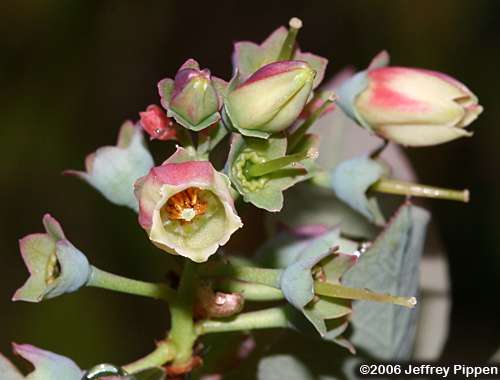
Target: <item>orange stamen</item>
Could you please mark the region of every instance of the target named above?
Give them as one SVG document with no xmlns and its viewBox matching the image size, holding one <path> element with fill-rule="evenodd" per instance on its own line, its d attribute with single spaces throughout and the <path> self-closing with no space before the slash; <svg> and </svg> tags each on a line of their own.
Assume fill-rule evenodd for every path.
<svg viewBox="0 0 500 380">
<path fill-rule="evenodd" d="M 165 211 L 169 219 L 174 220 L 179 220 L 183 224 L 190 223 L 190 220 L 186 220 L 183 216 L 183 211 L 187 209 L 192 209 L 195 213 L 195 217 L 204 214 L 208 207 L 207 203 L 201 200 L 199 196 L 200 188 L 191 187 L 190 188 L 175 194 L 169 198 L 164 208 Z"/>
</svg>

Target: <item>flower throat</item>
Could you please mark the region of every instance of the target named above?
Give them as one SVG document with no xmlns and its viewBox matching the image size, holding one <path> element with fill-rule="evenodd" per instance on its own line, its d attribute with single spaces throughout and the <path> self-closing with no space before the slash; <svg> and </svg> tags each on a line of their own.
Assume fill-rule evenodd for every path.
<svg viewBox="0 0 500 380">
<path fill-rule="evenodd" d="M 185 190 L 175 194 L 169 198 L 164 208 L 164 211 L 169 219 L 180 221 L 182 224 L 189 223 L 197 216 L 202 215 L 207 211 L 207 203 L 200 198 L 199 194 L 201 189 L 194 187 L 190 187 Z"/>
</svg>

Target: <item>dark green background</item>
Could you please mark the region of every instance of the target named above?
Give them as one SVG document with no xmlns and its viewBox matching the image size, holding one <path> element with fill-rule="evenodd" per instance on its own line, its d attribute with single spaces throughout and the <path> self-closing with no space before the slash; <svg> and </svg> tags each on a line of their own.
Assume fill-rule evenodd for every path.
<svg viewBox="0 0 500 380">
<path fill-rule="evenodd" d="M 372 56 L 384 47 L 391 52 L 394 64 L 441 70 L 465 82 L 479 97 L 486 110 L 474 125 L 476 136 L 433 148 L 408 150 L 423 183 L 471 189 L 473 201 L 468 205 L 435 201 L 430 204 L 450 257 L 453 293 L 452 334 L 444 357 L 467 360 L 485 360 L 500 344 L 498 293 L 500 264 L 497 239 L 499 235 L 500 183 L 500 108 L 498 104 L 500 55 L 500 2 L 492 0 L 334 1 L 241 2 L 38 0 L 1 1 L 0 5 L 0 174 L 2 214 L 0 221 L 0 351 L 10 352 L 9 341 L 28 342 L 72 357 L 84 367 L 102 361 L 127 362 L 151 349 L 153 340 L 161 338 L 167 325 L 166 306 L 153 301 L 88 289 L 41 304 L 10 303 L 12 292 L 23 283 L 27 275 L 16 246 L 18 237 L 41 230 L 41 215 L 48 210 L 61 220 L 70 239 L 99 267 L 135 277 L 157 281 L 164 275 L 167 259 L 150 245 L 131 212 L 111 205 L 88 186 L 59 174 L 66 168 L 82 168 L 84 156 L 96 148 L 114 142 L 120 123 L 152 103 L 158 103 L 156 84 L 159 79 L 173 74 L 186 58 L 193 57 L 218 76 L 228 79 L 231 73 L 230 58 L 232 42 L 242 39 L 260 41 L 292 16 L 300 16 L 306 25 L 300 34 L 300 44 L 306 49 L 330 58 L 329 76 L 349 63 L 364 68 Z M 258 230 L 236 234 L 237 244 L 243 247 Z M 155 142 L 152 147 L 159 159 L 166 154 L 166 146 Z"/>
</svg>

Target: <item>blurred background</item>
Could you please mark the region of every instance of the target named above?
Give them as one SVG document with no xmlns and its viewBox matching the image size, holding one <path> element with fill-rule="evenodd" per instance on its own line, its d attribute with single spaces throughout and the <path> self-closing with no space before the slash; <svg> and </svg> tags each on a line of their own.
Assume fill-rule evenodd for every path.
<svg viewBox="0 0 500 380">
<path fill-rule="evenodd" d="M 87 254 L 93 264 L 107 270 L 146 280 L 158 280 L 165 274 L 166 258 L 149 244 L 131 211 L 113 206 L 90 187 L 73 178 L 61 176 L 63 169 L 82 169 L 85 155 L 100 146 L 114 144 L 119 126 L 126 119 L 138 119 L 138 112 L 159 101 L 155 83 L 173 74 L 187 58 L 193 57 L 219 77 L 229 79 L 231 72 L 230 56 L 233 42 L 242 39 L 260 42 L 272 31 L 296 15 L 305 22 L 299 37 L 302 48 L 329 58 L 328 77 L 349 64 L 363 69 L 374 54 L 385 48 L 392 54 L 392 64 L 423 67 L 446 72 L 467 84 L 478 95 L 485 111 L 473 125 L 476 136 L 435 147 L 407 150 L 422 183 L 472 190 L 471 204 L 433 201 L 429 204 L 449 257 L 453 304 L 449 337 L 444 350 L 445 360 L 486 361 L 500 345 L 499 313 L 500 259 L 497 244 L 500 228 L 500 151 L 497 144 L 500 139 L 500 110 L 497 99 L 500 58 L 500 2 L 492 0 L 356 0 L 249 2 L 226 1 L 195 3 L 187 1 L 7 0 L 0 2 L 0 183 L 3 202 L 0 223 L 0 352 L 10 353 L 10 342 L 26 342 L 73 357 L 83 368 L 104 360 L 123 364 L 152 349 L 153 340 L 162 338 L 167 324 L 166 306 L 154 301 L 90 289 L 39 304 L 10 303 L 10 296 L 28 277 L 17 248 L 17 239 L 29 233 L 42 230 L 41 216 L 48 211 L 61 221 L 71 241 Z M 239 235 L 238 245 L 251 250 L 253 230 Z M 150 145 L 158 159 L 167 154 L 165 144 L 155 142 Z"/>
</svg>

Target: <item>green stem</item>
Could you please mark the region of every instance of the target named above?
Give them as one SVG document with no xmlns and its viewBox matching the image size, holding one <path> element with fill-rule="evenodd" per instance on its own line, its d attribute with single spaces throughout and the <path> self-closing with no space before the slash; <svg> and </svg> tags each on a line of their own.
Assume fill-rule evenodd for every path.
<svg viewBox="0 0 500 380">
<path fill-rule="evenodd" d="M 414 297 L 401 297 L 377 293 L 364 289 L 346 287 L 342 285 L 323 282 L 315 282 L 314 287 L 315 294 L 320 295 L 344 299 L 359 300 L 371 301 L 385 303 L 390 303 L 410 308 L 416 307 L 417 301 Z"/>
<path fill-rule="evenodd" d="M 209 152 L 213 150 L 225 137 L 229 132 L 220 121 L 216 126 L 212 127 L 215 128 L 206 133 L 199 133 L 199 140 L 198 144 L 197 151 L 198 156 L 208 159 Z"/>
<path fill-rule="evenodd" d="M 246 301 L 276 301 L 285 299 L 283 293 L 278 289 L 266 285 L 244 282 L 225 278 L 218 282 L 216 286 L 217 290 L 232 293 L 241 293 Z"/>
<path fill-rule="evenodd" d="M 375 160 L 379 158 L 379 157 L 387 147 L 389 145 L 389 141 L 388 140 L 384 140 L 383 143 L 370 154 L 370 158 Z"/>
<path fill-rule="evenodd" d="M 167 341 L 162 341 L 157 344 L 156 349 L 152 352 L 144 357 L 122 367 L 129 373 L 132 374 L 139 371 L 149 368 L 163 365 L 173 360 L 175 356 L 175 349 L 172 343 Z"/>
<path fill-rule="evenodd" d="M 319 170 L 315 171 L 313 176 L 310 181 L 313 185 L 331 190 L 331 179 L 332 175 L 328 171 L 321 169 L 317 169 Z"/>
<path fill-rule="evenodd" d="M 286 38 L 282 46 L 280 53 L 278 57 L 278 61 L 284 61 L 292 59 L 293 57 L 296 39 L 298 32 L 302 26 L 302 21 L 295 17 L 289 20 L 289 30 Z"/>
<path fill-rule="evenodd" d="M 189 130 L 179 125 L 179 126 L 176 130 L 176 135 L 180 145 L 186 148 L 191 147 L 195 146 L 194 145 L 191 133 L 190 134 Z"/>
<path fill-rule="evenodd" d="M 273 172 L 283 168 L 291 164 L 297 163 L 309 157 L 309 151 L 305 150 L 298 153 L 285 156 L 268 161 L 263 163 L 259 163 L 251 164 L 246 170 L 246 175 L 250 177 L 257 177 L 265 175 Z"/>
<path fill-rule="evenodd" d="M 424 185 L 386 178 L 382 178 L 369 188 L 374 191 L 391 194 L 431 198 L 442 199 L 464 202 L 469 202 L 470 194 L 468 190 L 455 190 Z"/>
<path fill-rule="evenodd" d="M 288 328 L 289 324 L 285 307 L 275 307 L 268 309 L 240 314 L 233 318 L 222 320 L 207 320 L 198 322 L 196 326 L 196 330 L 199 335 L 213 333 L 237 331 L 273 328 Z"/>
<path fill-rule="evenodd" d="M 197 280 L 196 269 L 196 264 L 190 260 L 186 260 L 179 286 L 177 297 L 170 303 L 171 321 L 171 329 L 168 340 L 172 342 L 176 351 L 175 364 L 183 364 L 189 361 L 192 355 L 192 348 L 197 336 L 194 329 L 193 316 L 193 305 L 195 296 L 195 292 Z"/>
<path fill-rule="evenodd" d="M 207 277 L 228 277 L 242 281 L 253 283 L 257 283 L 279 289 L 279 281 L 281 270 L 264 268 L 251 267 L 236 265 L 230 263 L 221 263 L 215 266 L 209 267 L 203 267 L 200 271 L 200 275 Z"/>
<path fill-rule="evenodd" d="M 292 154 L 300 144 L 304 135 L 305 135 L 308 130 L 316 121 L 323 113 L 331 103 L 335 102 L 335 95 L 331 91 L 327 98 L 320 107 L 310 114 L 310 116 L 291 134 L 288 138 L 288 147 L 287 151 Z"/>
<path fill-rule="evenodd" d="M 86 286 L 100 288 L 125 293 L 170 301 L 175 297 L 175 291 L 167 286 L 166 284 L 158 283 L 152 283 L 131 279 L 104 271 L 93 266 L 91 268 L 91 274 L 87 283 Z"/>
</svg>

